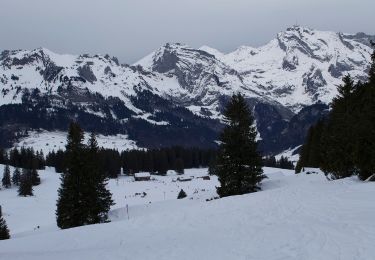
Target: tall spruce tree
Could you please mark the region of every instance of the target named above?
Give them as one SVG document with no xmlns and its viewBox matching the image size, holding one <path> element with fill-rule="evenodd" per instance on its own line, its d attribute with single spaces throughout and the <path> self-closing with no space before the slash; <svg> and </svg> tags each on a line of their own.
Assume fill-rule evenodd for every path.
<svg viewBox="0 0 375 260">
<path fill-rule="evenodd" d="M 6 222 L 2 215 L 2 208 L 0 205 L 0 240 L 5 240 L 10 238 L 9 230 L 7 226 Z"/>
<path fill-rule="evenodd" d="M 375 108 L 375 46 L 373 42 L 374 50 L 371 57 L 372 61 L 369 73 L 369 81 L 359 87 L 357 96 L 356 105 L 353 109 L 357 120 L 356 124 L 354 126 L 356 132 L 355 136 L 354 155 L 354 161 L 358 169 L 358 174 L 360 179 L 365 180 L 373 174 L 375 173 L 375 112 L 374 114 Z"/>
<path fill-rule="evenodd" d="M 28 171 L 26 169 L 22 174 L 20 180 L 20 185 L 18 189 L 18 195 L 26 197 L 27 196 L 33 196 L 33 191 L 31 177 Z"/>
<path fill-rule="evenodd" d="M 352 176 L 356 171 L 355 163 L 353 159 L 354 151 L 354 144 L 353 139 L 355 135 L 354 126 L 357 122 L 353 112 L 353 100 L 355 88 L 355 84 L 349 74 L 343 78 L 343 84 L 338 87 L 338 91 L 339 95 L 333 99 L 331 112 L 324 132 L 322 136 L 322 144 L 324 148 L 322 151 L 322 160 L 321 169 L 327 174 L 331 174 L 333 178 L 342 178 Z"/>
<path fill-rule="evenodd" d="M 13 171 L 12 181 L 14 185 L 18 186 L 20 183 L 21 177 L 21 173 L 19 169 L 20 168 L 15 168 L 14 173 Z"/>
<path fill-rule="evenodd" d="M 9 165 L 7 165 L 4 167 L 4 171 L 2 181 L 2 185 L 6 188 L 10 188 L 11 186 L 11 177 Z"/>
<path fill-rule="evenodd" d="M 227 124 L 220 136 L 220 145 L 218 155 L 216 160 L 209 170 L 210 174 L 217 175 L 221 185 L 217 190 L 218 194 L 222 197 L 234 195 L 238 195 L 257 191 L 260 189 L 259 185 L 266 176 L 263 174 L 261 157 L 257 151 L 257 144 L 255 140 L 257 132 L 253 125 L 254 120 L 250 110 L 244 98 L 241 94 L 233 95 L 224 112 L 224 118 Z"/>
<path fill-rule="evenodd" d="M 84 146 L 82 142 L 84 138 L 84 133 L 77 123 L 74 122 L 70 124 L 67 140 L 65 159 L 65 167 L 61 176 L 61 185 L 58 191 L 57 210 L 56 209 L 57 226 L 63 229 L 80 226 L 86 224 L 87 218 L 87 208 L 85 208 L 83 193 L 84 195 L 85 169 Z"/>
<path fill-rule="evenodd" d="M 65 169 L 61 178 L 61 186 L 58 192 L 59 194 L 56 213 L 58 226 L 63 229 L 68 228 L 91 224 L 102 223 L 108 221 L 108 213 L 112 204 L 113 206 L 112 194 L 108 191 L 106 187 L 108 179 L 102 164 L 103 162 L 100 157 L 97 142 L 94 134 L 91 135 L 87 146 L 83 145 L 84 133 L 77 123 L 72 123 L 69 130 L 68 141 L 66 148 L 65 163 Z"/>
<path fill-rule="evenodd" d="M 99 150 L 95 134 L 92 133 L 88 142 L 88 145 L 85 171 L 87 180 L 87 185 L 86 193 L 84 197 L 87 204 L 88 211 L 88 215 L 87 224 L 92 224 L 108 222 L 108 213 L 110 209 L 111 205 L 113 205 L 112 195 L 106 187 L 107 185 L 108 179 L 103 169 L 100 165 L 99 154 Z"/>
<path fill-rule="evenodd" d="M 295 169 L 296 173 L 301 172 L 302 168 L 307 167 L 312 167 L 316 168 L 321 167 L 322 163 L 322 135 L 324 131 L 325 124 L 324 121 L 318 121 L 316 125 L 310 127 L 305 142 L 302 146 L 300 152 L 300 157 Z"/>
</svg>

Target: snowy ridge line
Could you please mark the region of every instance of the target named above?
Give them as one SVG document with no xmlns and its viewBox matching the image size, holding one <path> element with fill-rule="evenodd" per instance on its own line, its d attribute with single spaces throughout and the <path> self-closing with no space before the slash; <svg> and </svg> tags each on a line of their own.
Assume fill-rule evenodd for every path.
<svg viewBox="0 0 375 260">
<path fill-rule="evenodd" d="M 58 89 L 71 84 L 83 90 L 87 89 L 93 93 L 98 93 L 104 97 L 116 97 L 123 101 L 129 109 L 142 115 L 142 111 L 133 106 L 130 98 L 144 89 L 162 97 L 171 99 L 189 109 L 195 114 L 217 118 L 220 111 L 220 97 L 230 95 L 235 92 L 240 92 L 249 98 L 254 98 L 260 101 L 284 106 L 296 112 L 305 106 L 320 102 L 328 104 L 336 94 L 336 85 L 340 84 L 342 76 L 349 73 L 357 80 L 365 80 L 372 50 L 368 41 L 375 37 L 363 34 L 345 34 L 326 31 L 321 31 L 295 26 L 278 33 L 277 37 L 264 46 L 257 48 L 243 46 L 230 53 L 225 54 L 206 46 L 196 49 L 180 44 L 169 43 L 137 62 L 132 66 L 119 64 L 118 60 L 107 55 L 64 55 L 56 54 L 45 48 L 41 48 L 30 51 L 3 51 L 0 56 L 0 89 L 2 96 L 0 105 L 21 102 L 23 89 L 32 89 L 36 87 L 43 93 L 58 94 Z"/>
</svg>

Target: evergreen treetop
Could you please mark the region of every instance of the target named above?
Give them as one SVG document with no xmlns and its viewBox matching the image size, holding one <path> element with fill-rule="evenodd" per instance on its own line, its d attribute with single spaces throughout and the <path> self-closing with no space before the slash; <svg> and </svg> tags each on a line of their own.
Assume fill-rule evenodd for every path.
<svg viewBox="0 0 375 260">
<path fill-rule="evenodd" d="M 350 96 L 355 90 L 355 86 L 354 81 L 348 73 L 343 79 L 343 84 L 339 85 L 337 88 L 338 94 L 339 92 L 339 96 L 334 98 L 333 100 L 333 104 L 335 104 L 335 102 L 342 100 Z"/>
</svg>

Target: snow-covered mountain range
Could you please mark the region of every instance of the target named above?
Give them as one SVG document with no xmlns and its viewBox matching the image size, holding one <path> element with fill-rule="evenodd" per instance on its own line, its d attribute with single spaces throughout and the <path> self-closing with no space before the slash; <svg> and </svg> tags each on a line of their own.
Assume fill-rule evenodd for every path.
<svg viewBox="0 0 375 260">
<path fill-rule="evenodd" d="M 197 99 L 207 106 L 217 99 L 218 93 L 226 95 L 236 91 L 243 92 L 246 96 L 266 100 L 271 100 L 298 112 L 302 107 L 320 102 L 329 103 L 336 94 L 336 86 L 341 83 L 341 78 L 348 72 L 358 80 L 365 80 L 367 75 L 372 50 L 370 46 L 370 40 L 375 38 L 361 33 L 354 35 L 340 33 L 320 31 L 294 26 L 283 32 L 278 33 L 277 37 L 264 46 L 257 48 L 243 46 L 228 54 L 224 54 L 212 48 L 204 46 L 197 50 L 178 44 L 168 44 L 136 63 L 149 71 L 156 72 L 177 79 L 182 90 L 176 93 L 176 87 L 171 85 L 171 96 L 178 94 L 187 95 L 190 101 Z M 186 89 L 190 94 L 182 92 Z"/>
<path fill-rule="evenodd" d="M 30 51 L 20 50 L 3 51 L 0 55 L 0 129 L 4 140 L 0 140 L 0 145 L 9 145 L 9 137 L 15 137 L 10 133 L 16 129 L 43 128 L 47 130 L 65 130 L 68 120 L 77 119 L 87 130 L 107 134 L 127 134 L 141 146 L 152 147 L 175 144 L 206 146 L 213 143 L 221 126 L 221 112 L 225 103 L 232 94 L 238 92 L 243 93 L 254 110 L 261 139 L 275 142 L 279 139 L 288 139 L 292 121 L 302 113 L 313 117 L 302 122 L 298 127 L 303 138 L 306 129 L 324 113 L 325 107 L 309 109 L 309 106 L 319 103 L 328 104 L 336 94 L 336 86 L 341 83 L 342 76 L 349 73 L 358 80 L 365 80 L 369 66 L 371 49 L 369 41 L 375 37 L 360 33 L 356 35 L 321 31 L 295 26 L 277 34 L 276 38 L 264 46 L 257 48 L 243 46 L 227 55 L 207 46 L 196 49 L 180 44 L 169 43 L 132 65 L 120 64 L 116 58 L 105 55 L 60 55 L 43 48 Z M 266 145 L 262 148 L 267 151 L 279 151 L 293 144 L 289 143 L 273 149 Z"/>
</svg>

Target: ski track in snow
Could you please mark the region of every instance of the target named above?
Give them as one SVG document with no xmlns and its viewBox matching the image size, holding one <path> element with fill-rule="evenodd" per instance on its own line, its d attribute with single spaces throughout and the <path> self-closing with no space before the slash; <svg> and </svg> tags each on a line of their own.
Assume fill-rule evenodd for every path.
<svg viewBox="0 0 375 260">
<path fill-rule="evenodd" d="M 109 183 L 116 204 L 110 212 L 112 223 L 62 230 L 56 228 L 54 212 L 59 176 L 51 168 L 40 172 L 42 184 L 34 188 L 36 197 L 24 198 L 17 197 L 15 188 L 0 191 L 0 203 L 13 238 L 0 243 L 0 259 L 132 259 L 219 259 L 314 260 L 318 259 L 337 260 L 373 260 L 375 253 L 374 243 L 375 239 L 375 206 L 373 199 L 375 192 L 375 183 L 360 182 L 355 177 L 330 182 L 321 174 L 303 174 L 295 175 L 292 171 L 269 168 L 264 169 L 269 178 L 264 180 L 261 192 L 209 201 L 205 200 L 216 196 L 215 187 L 219 184 L 214 176 L 210 181 L 195 178 L 190 182 L 173 182 L 177 177 L 172 172 L 166 177 L 155 176 L 152 182 L 134 182 L 131 177 L 122 177 Z M 185 175 L 197 177 L 207 175 L 207 169 L 186 170 Z M 177 193 L 182 188 L 188 193 L 188 199 L 176 200 Z M 125 208 L 125 204 L 129 205 L 129 220 Z M 134 193 L 147 192 L 144 198 Z M 41 229 L 33 230 L 39 224 Z"/>
</svg>

